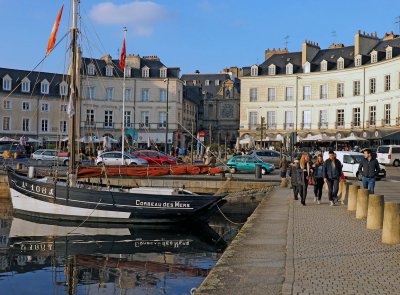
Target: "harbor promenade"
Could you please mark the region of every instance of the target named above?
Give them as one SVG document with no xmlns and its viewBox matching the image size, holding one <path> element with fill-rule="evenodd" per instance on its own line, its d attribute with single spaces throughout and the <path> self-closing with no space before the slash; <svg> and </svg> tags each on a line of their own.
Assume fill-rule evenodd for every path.
<svg viewBox="0 0 400 295">
<path fill-rule="evenodd" d="M 366 230 L 366 220 L 355 219 L 355 213 L 348 211 L 346 205 L 330 206 L 325 191 L 321 205 L 314 203 L 311 188 L 308 193 L 307 206 L 302 206 L 299 201 L 293 201 L 292 191 L 287 188 L 277 188 L 272 194 L 263 200 L 207 278 L 197 290 L 196 294 L 330 294 L 398 294 L 400 287 L 400 245 L 386 245 L 381 243 L 381 230 Z M 381 191 L 400 192 L 400 183 L 378 182 L 377 193 Z M 391 199 L 396 196 L 393 192 Z"/>
</svg>

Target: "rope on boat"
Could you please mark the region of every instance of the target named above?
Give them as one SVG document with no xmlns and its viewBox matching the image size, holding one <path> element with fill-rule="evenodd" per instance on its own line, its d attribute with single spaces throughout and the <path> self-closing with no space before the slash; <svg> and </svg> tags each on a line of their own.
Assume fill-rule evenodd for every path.
<svg viewBox="0 0 400 295">
<path fill-rule="evenodd" d="M 245 223 L 246 222 L 240 223 L 238 223 L 231 220 L 223 213 L 218 205 L 216 205 L 217 208 L 223 217 L 229 222 L 235 225 L 244 225 Z"/>
<path fill-rule="evenodd" d="M 69 235 L 79 228 L 87 221 L 97 208 L 101 202 L 102 201 L 102 197 L 96 205 L 95 208 L 93 208 L 92 212 L 87 216 L 85 220 L 84 220 L 75 228 L 68 233 L 66 234 Z"/>
</svg>

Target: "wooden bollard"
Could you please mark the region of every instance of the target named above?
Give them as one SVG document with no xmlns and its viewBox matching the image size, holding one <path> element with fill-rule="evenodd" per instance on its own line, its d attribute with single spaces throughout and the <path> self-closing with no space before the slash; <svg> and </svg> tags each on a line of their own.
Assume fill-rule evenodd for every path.
<svg viewBox="0 0 400 295">
<path fill-rule="evenodd" d="M 384 208 L 384 197 L 385 196 L 381 195 L 371 194 L 373 195 L 369 195 L 368 204 L 367 223 L 366 227 L 368 228 L 366 229 L 382 229 L 383 222 Z"/>
<path fill-rule="evenodd" d="M 346 182 L 342 181 L 339 182 L 340 199 L 337 201 L 339 201 L 343 204 L 344 204 L 346 199 L 348 199 L 348 195 L 349 189 L 350 184 Z"/>
<path fill-rule="evenodd" d="M 357 203 L 357 199 L 358 189 L 361 187 L 358 185 L 353 185 L 353 184 L 349 186 L 348 201 L 348 205 L 347 210 L 351 211 L 355 211 L 356 209 Z"/>
<path fill-rule="evenodd" d="M 360 188 L 358 191 L 357 198 L 356 215 L 356 219 L 362 219 L 367 218 L 368 206 L 368 201 L 369 191 L 368 189 Z"/>
<path fill-rule="evenodd" d="M 390 201 L 392 202 L 385 202 L 384 211 L 383 227 L 382 234 L 382 242 L 386 244 L 399 244 L 400 242 L 400 202 Z"/>
</svg>

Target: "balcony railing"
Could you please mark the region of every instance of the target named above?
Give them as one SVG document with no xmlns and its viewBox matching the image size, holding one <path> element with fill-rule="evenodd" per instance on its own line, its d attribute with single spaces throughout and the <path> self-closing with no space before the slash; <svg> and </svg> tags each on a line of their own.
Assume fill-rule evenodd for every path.
<svg viewBox="0 0 400 295">
<path fill-rule="evenodd" d="M 303 130 L 307 130 L 311 129 L 311 123 L 307 123 L 309 122 L 305 123 L 304 122 L 300 124 L 300 128 Z"/>
<path fill-rule="evenodd" d="M 382 119 L 382 126 L 386 126 L 391 125 L 390 118 L 386 118 Z"/>
<path fill-rule="evenodd" d="M 361 126 L 361 122 L 359 121 L 352 121 L 351 124 L 351 128 L 360 128 Z"/>
<path fill-rule="evenodd" d="M 342 121 L 335 122 L 335 128 L 345 128 L 345 124 L 344 120 Z"/>
<path fill-rule="evenodd" d="M 319 125 L 319 129 L 328 129 L 328 123 L 326 122 L 319 122 L 318 127 Z"/>
<path fill-rule="evenodd" d="M 376 125 L 376 120 L 368 120 L 366 123 L 367 128 L 371 127 L 375 127 Z"/>
<path fill-rule="evenodd" d="M 113 122 L 97 122 L 93 121 L 89 122 L 85 121 L 81 121 L 81 128 L 87 128 L 89 127 L 93 129 L 121 129 L 122 125 L 122 123 L 121 122 L 117 123 Z M 148 129 L 152 130 L 165 129 L 166 127 L 166 122 L 160 123 L 142 123 L 138 122 L 140 123 L 129 123 L 125 124 L 125 128 L 142 129 Z M 179 129 L 178 124 L 174 123 L 169 123 L 168 126 L 171 130 L 174 129 Z"/>
<path fill-rule="evenodd" d="M 285 123 L 284 128 L 286 130 L 293 130 L 294 128 L 294 123 Z"/>
</svg>

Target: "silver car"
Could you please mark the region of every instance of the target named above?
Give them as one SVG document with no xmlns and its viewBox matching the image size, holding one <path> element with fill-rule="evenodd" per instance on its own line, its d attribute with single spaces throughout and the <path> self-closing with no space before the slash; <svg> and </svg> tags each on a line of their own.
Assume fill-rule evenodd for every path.
<svg viewBox="0 0 400 295">
<path fill-rule="evenodd" d="M 61 156 L 59 156 L 59 151 L 54 149 L 40 149 L 36 151 L 31 155 L 32 160 L 33 159 L 39 162 L 44 161 L 49 161 L 56 162 L 63 165 L 68 165 L 69 159 L 69 157 Z"/>
<path fill-rule="evenodd" d="M 281 154 L 278 152 L 274 150 L 253 150 L 248 154 L 254 156 L 255 156 L 263 161 L 263 162 L 271 164 L 274 164 L 275 167 L 279 167 L 280 160 L 281 158 Z"/>
<path fill-rule="evenodd" d="M 133 155 L 126 153 L 124 153 L 124 159 L 122 162 L 122 153 L 118 151 L 113 151 L 111 152 L 105 152 L 98 156 L 95 161 L 96 165 L 104 165 L 108 166 L 115 165 L 147 165 L 149 161 L 139 158 L 138 158 Z"/>
</svg>

